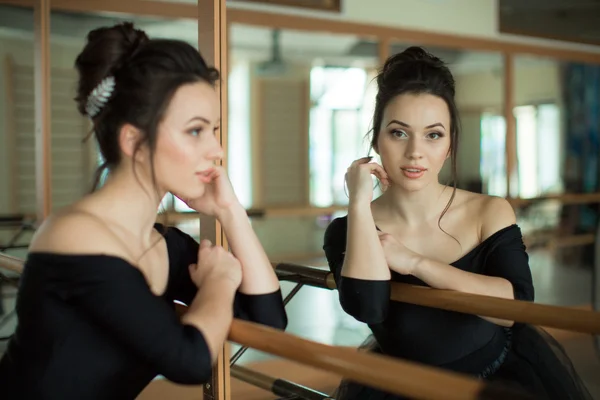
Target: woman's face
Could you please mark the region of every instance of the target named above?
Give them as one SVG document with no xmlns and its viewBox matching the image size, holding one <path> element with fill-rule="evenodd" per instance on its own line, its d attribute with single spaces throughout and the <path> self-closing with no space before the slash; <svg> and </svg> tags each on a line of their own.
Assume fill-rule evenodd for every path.
<svg viewBox="0 0 600 400">
<path fill-rule="evenodd" d="M 442 98 L 428 94 L 402 94 L 391 100 L 385 108 L 382 118 L 381 129 L 378 136 L 375 149 L 378 153 L 392 185 L 397 185 L 409 191 L 418 191 L 433 182 L 438 183 L 438 175 L 450 153 L 450 141 L 451 120 L 448 106 Z"/>
<path fill-rule="evenodd" d="M 219 101 L 216 90 L 204 81 L 181 86 L 175 93 L 162 121 L 158 127 L 154 166 L 156 179 L 160 188 L 183 198 L 191 199 L 201 197 L 204 193 L 206 184 L 210 182 L 210 173 L 216 162 L 223 157 L 223 150 L 215 135 L 220 125 L 220 112 Z"/>
</svg>

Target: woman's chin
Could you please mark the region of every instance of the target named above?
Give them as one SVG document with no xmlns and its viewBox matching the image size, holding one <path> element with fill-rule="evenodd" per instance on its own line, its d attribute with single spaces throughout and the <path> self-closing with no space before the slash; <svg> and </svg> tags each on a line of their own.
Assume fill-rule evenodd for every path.
<svg viewBox="0 0 600 400">
<path fill-rule="evenodd" d="M 206 190 L 205 185 L 201 184 L 200 185 L 196 184 L 194 188 L 190 189 L 189 185 L 185 190 L 175 191 L 171 191 L 171 193 L 177 193 L 176 196 L 182 200 L 189 200 L 196 199 L 201 197 L 205 194 Z"/>
<path fill-rule="evenodd" d="M 202 185 L 198 185 L 193 191 L 189 191 L 190 193 L 190 197 L 188 198 L 199 198 L 203 196 L 205 194 L 206 190 L 205 185 L 201 184 Z"/>
<path fill-rule="evenodd" d="M 423 189 L 428 186 L 428 182 L 422 179 L 409 179 L 402 177 L 392 184 L 403 191 L 410 192 L 417 192 Z"/>
</svg>

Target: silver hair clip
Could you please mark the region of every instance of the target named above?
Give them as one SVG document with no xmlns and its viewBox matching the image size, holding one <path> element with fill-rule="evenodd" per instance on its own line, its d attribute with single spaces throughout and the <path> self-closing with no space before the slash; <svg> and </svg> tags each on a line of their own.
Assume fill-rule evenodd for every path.
<svg viewBox="0 0 600 400">
<path fill-rule="evenodd" d="M 92 118 L 98 114 L 110 98 L 114 90 L 115 84 L 115 80 L 113 76 L 109 76 L 102 80 L 93 90 L 88 97 L 86 108 L 86 112 L 89 117 Z"/>
</svg>

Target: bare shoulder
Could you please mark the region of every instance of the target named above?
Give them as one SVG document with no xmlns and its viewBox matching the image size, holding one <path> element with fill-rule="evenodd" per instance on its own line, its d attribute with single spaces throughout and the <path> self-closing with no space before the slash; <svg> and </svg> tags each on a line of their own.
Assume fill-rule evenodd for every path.
<svg viewBox="0 0 600 400">
<path fill-rule="evenodd" d="M 460 189 L 456 189 L 456 190 L 452 204 L 456 207 L 467 207 L 470 209 L 476 204 L 481 201 L 481 197 L 484 195 Z"/>
<path fill-rule="evenodd" d="M 479 211 L 481 231 L 481 239 L 484 240 L 500 230 L 516 223 L 516 216 L 513 208 L 509 202 L 504 198 L 494 196 L 480 195 Z"/>
<path fill-rule="evenodd" d="M 125 251 L 123 246 L 105 224 L 97 217 L 90 213 L 74 208 L 68 208 L 48 217 L 37 230 L 32 240 L 29 250 L 31 252 L 49 252 L 69 254 L 102 254 L 123 255 Z"/>
<path fill-rule="evenodd" d="M 464 219 L 468 218 L 471 220 L 476 220 L 475 216 L 479 215 L 484 201 L 491 197 L 481 194 L 459 189 L 456 189 L 449 211 L 454 211 L 459 219 L 462 226 L 465 222 Z"/>
<path fill-rule="evenodd" d="M 514 210 L 508 201 L 501 197 L 493 196 L 461 190 L 457 190 L 455 196 L 454 202 L 457 213 L 457 222 L 464 230 L 466 222 L 470 225 L 471 220 L 473 227 L 477 232 L 481 242 L 500 230 L 516 223 L 516 218 Z"/>
</svg>

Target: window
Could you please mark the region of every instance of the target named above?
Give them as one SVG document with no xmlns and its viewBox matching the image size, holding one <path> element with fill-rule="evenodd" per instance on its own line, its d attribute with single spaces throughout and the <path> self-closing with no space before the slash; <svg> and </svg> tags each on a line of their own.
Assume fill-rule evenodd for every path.
<svg viewBox="0 0 600 400">
<path fill-rule="evenodd" d="M 519 190 L 518 195 L 523 198 L 530 198 L 552 193 L 559 193 L 563 190 L 562 180 L 560 176 L 560 161 L 561 157 L 560 150 L 560 114 L 558 106 L 554 104 L 542 104 L 534 106 L 532 105 L 516 107 L 514 113 L 516 120 L 517 153 L 518 161 L 519 182 L 518 186 Z"/>
<path fill-rule="evenodd" d="M 368 155 L 369 145 L 366 136 L 370 126 L 374 106 L 375 92 L 374 71 L 369 72 L 362 68 L 350 67 L 326 67 L 318 66 L 311 70 L 310 92 L 312 105 L 310 113 L 310 201 L 313 206 L 325 207 L 333 205 L 346 205 L 348 201 L 344 186 L 344 176 L 349 165 L 356 159 Z"/>
<path fill-rule="evenodd" d="M 481 118 L 481 148 L 480 171 L 481 177 L 484 187 L 484 193 L 496 196 L 505 197 L 507 193 L 506 180 L 506 170 L 505 147 L 506 128 L 504 117 L 488 113 L 484 113 Z"/>
<path fill-rule="evenodd" d="M 232 60 L 228 79 L 230 88 L 235 88 L 235 91 L 230 91 L 228 95 L 228 117 L 227 146 L 228 150 L 227 167 L 229 177 L 236 194 L 243 207 L 248 208 L 252 206 L 252 186 L 251 139 L 250 123 L 251 119 L 250 112 L 250 64 L 247 60 L 242 61 Z"/>
<path fill-rule="evenodd" d="M 514 194 L 522 198 L 530 198 L 552 193 L 559 193 L 563 191 L 563 183 L 560 175 L 561 155 L 560 143 L 561 137 L 561 128 L 560 111 L 557 105 L 553 104 L 515 106 L 514 111 L 516 123 L 516 130 L 517 164 L 519 178 L 517 190 Z M 506 170 L 505 159 L 506 155 L 505 142 L 506 128 L 503 116 L 490 113 L 484 113 L 481 118 L 481 155 L 480 172 L 487 194 L 506 197 Z"/>
</svg>

